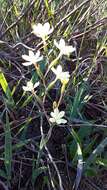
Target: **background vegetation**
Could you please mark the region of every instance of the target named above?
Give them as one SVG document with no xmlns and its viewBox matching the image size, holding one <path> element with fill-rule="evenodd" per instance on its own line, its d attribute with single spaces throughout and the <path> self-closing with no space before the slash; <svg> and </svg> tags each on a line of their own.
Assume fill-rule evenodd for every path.
<svg viewBox="0 0 107 190">
<path fill-rule="evenodd" d="M 47 189 L 52 190 L 70 190 L 72 189 L 107 190 L 107 101 L 107 0 L 30 0 L 0 0 L 0 88 L 0 176 L 0 188 L 4 190 L 23 190 L 32 189 L 43 190 Z M 69 84 L 66 90 L 60 107 L 65 110 L 68 123 L 63 126 L 55 126 L 51 132 L 51 136 L 48 142 L 41 142 L 41 135 L 40 130 L 41 122 L 43 122 L 44 133 L 47 134 L 49 130 L 48 124 L 43 112 L 38 111 L 37 103 L 31 95 L 24 93 L 22 87 L 27 79 L 32 78 L 34 81 L 37 76 L 33 68 L 31 69 L 23 67 L 22 62 L 22 54 L 27 54 L 29 49 L 43 51 L 43 46 L 40 39 L 33 35 L 31 25 L 35 23 L 45 23 L 48 22 L 54 27 L 54 31 L 50 36 L 48 42 L 48 47 L 51 53 L 53 46 L 53 40 L 56 39 L 64 38 L 67 43 L 75 46 L 76 50 L 69 58 L 63 57 L 60 63 L 64 65 L 65 70 L 69 70 L 71 77 Z M 52 103 L 59 95 L 57 83 L 49 93 L 49 95 L 44 105 L 46 113 L 50 114 L 52 107 Z M 45 60 L 41 64 L 41 69 L 44 71 Z M 47 149 L 40 147 L 47 143 Z M 51 76 L 46 80 L 50 81 Z M 57 49 L 54 53 L 56 56 Z M 48 58 L 51 56 L 48 53 Z"/>
</svg>

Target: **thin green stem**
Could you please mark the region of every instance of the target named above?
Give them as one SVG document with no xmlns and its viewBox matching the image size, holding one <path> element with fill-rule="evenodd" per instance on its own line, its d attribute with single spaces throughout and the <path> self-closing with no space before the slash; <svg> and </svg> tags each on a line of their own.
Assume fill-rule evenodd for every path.
<svg viewBox="0 0 107 190">
<path fill-rule="evenodd" d="M 62 55 L 63 54 L 59 54 L 58 57 L 53 60 L 50 64 L 45 74 L 44 78 L 46 78 L 47 75 L 52 67 L 55 66 Z"/>
</svg>

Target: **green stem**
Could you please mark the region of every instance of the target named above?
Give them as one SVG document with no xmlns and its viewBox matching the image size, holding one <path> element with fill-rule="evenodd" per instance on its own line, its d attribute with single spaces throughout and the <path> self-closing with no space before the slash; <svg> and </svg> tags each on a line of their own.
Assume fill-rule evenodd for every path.
<svg viewBox="0 0 107 190">
<path fill-rule="evenodd" d="M 53 87 L 57 80 L 57 77 L 55 80 L 50 83 L 46 90 L 47 93 L 52 87 Z"/>
<path fill-rule="evenodd" d="M 50 64 L 45 74 L 44 79 L 46 77 L 51 68 L 57 64 L 57 62 L 60 58 L 62 54 L 59 54 L 58 57 L 53 60 Z"/>
<path fill-rule="evenodd" d="M 62 84 L 60 97 L 58 103 L 58 108 L 62 100 L 63 96 L 66 86 L 66 84 Z"/>
</svg>

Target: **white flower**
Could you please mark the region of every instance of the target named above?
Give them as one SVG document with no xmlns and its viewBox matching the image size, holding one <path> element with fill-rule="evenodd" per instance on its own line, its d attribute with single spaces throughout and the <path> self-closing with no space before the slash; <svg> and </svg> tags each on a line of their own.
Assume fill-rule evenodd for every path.
<svg viewBox="0 0 107 190">
<path fill-rule="evenodd" d="M 62 123 L 63 124 L 67 123 L 67 120 L 63 119 L 63 117 L 65 114 L 65 112 L 63 111 L 59 112 L 58 108 L 55 108 L 53 113 L 52 111 L 50 115 L 53 116 L 49 119 L 51 123 L 55 123 L 60 124 Z"/>
<path fill-rule="evenodd" d="M 32 92 L 35 88 L 39 86 L 39 82 L 37 82 L 33 85 L 32 81 L 28 81 L 26 86 L 24 86 L 22 87 L 24 91 L 28 91 Z"/>
<path fill-rule="evenodd" d="M 38 25 L 34 25 L 32 26 L 33 30 L 33 33 L 37 36 L 43 39 L 45 39 L 49 34 L 53 32 L 53 28 L 54 27 L 50 28 L 50 24 L 48 22 L 43 25 L 40 23 L 36 24 Z"/>
<path fill-rule="evenodd" d="M 61 38 L 58 44 L 55 39 L 54 41 L 54 45 L 60 50 L 60 54 L 63 55 L 68 55 L 73 52 L 75 51 L 75 47 L 66 45 L 64 39 Z"/>
<path fill-rule="evenodd" d="M 23 66 L 28 66 L 36 63 L 42 60 L 43 58 L 43 56 L 40 56 L 40 51 L 36 51 L 38 52 L 36 54 L 33 54 L 35 53 L 30 50 L 29 51 L 29 55 L 22 55 L 22 57 L 26 62 L 21 64 L 25 65 Z"/>
<path fill-rule="evenodd" d="M 67 71 L 68 72 L 63 72 L 62 70 L 62 66 L 60 65 L 58 65 L 56 69 L 53 67 L 51 69 L 54 73 L 55 74 L 57 79 L 61 80 L 62 83 L 68 83 L 70 76 L 69 72 Z"/>
</svg>

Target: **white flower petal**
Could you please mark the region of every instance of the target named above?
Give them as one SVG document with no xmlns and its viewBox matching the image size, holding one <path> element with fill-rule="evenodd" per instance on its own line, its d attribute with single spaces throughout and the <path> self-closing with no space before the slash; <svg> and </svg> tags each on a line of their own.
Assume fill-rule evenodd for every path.
<svg viewBox="0 0 107 190">
<path fill-rule="evenodd" d="M 47 33 L 50 29 L 50 25 L 47 21 L 44 25 L 44 29 Z"/>
<path fill-rule="evenodd" d="M 62 79 L 69 79 L 70 75 L 69 72 L 62 72 L 60 75 Z"/>
<path fill-rule="evenodd" d="M 65 43 L 64 39 L 61 38 L 59 44 L 60 49 L 61 48 L 65 47 Z"/>
<path fill-rule="evenodd" d="M 40 37 L 40 34 L 42 30 L 42 24 L 38 23 L 37 25 L 33 25 L 32 27 L 33 29 L 33 33 L 39 37 Z"/>
<path fill-rule="evenodd" d="M 50 114 L 54 119 L 54 112 L 51 112 Z"/>
<path fill-rule="evenodd" d="M 61 124 L 61 119 L 60 118 L 56 120 L 56 122 L 58 125 Z"/>
<path fill-rule="evenodd" d="M 33 57 L 34 56 L 34 52 L 30 50 L 29 51 L 29 57 Z"/>
<path fill-rule="evenodd" d="M 48 22 L 44 24 L 43 27 L 44 32 L 44 36 L 46 36 L 53 32 L 53 26 L 50 30 L 50 24 Z"/>
<path fill-rule="evenodd" d="M 59 119 L 58 121 L 57 119 L 57 124 L 64 124 L 68 122 L 64 119 Z"/>
<path fill-rule="evenodd" d="M 62 118 L 65 114 L 64 110 L 63 112 L 62 110 L 60 113 L 58 108 L 55 108 L 53 113 L 52 111 L 50 114 L 52 117 L 50 119 L 51 122 L 54 122 L 58 124 L 58 125 L 62 123 L 65 124 L 63 123 L 68 123 L 66 122 L 68 121 Z"/>
<path fill-rule="evenodd" d="M 59 119 L 58 121 L 57 119 L 57 124 L 63 124 L 67 123 L 67 120 L 63 119 Z"/>
<path fill-rule="evenodd" d="M 53 27 L 49 30 L 48 35 L 52 33 L 54 29 Z"/>
<path fill-rule="evenodd" d="M 27 61 L 30 61 L 31 59 L 31 57 L 27 55 L 22 55 L 22 58 Z"/>
<path fill-rule="evenodd" d="M 43 29 L 43 25 L 40 23 L 38 23 L 36 27 L 37 30 L 38 28 L 38 32 L 42 30 Z"/>
<path fill-rule="evenodd" d="M 75 48 L 72 46 L 67 45 L 65 44 L 65 40 L 61 38 L 58 44 L 55 39 L 54 41 L 54 45 L 60 50 L 60 54 L 63 55 L 68 55 L 74 51 L 75 51 Z"/>
<path fill-rule="evenodd" d="M 35 56 L 37 59 L 40 55 L 40 51 L 38 50 Z"/>
<path fill-rule="evenodd" d="M 63 119 L 60 119 L 60 122 L 63 124 L 67 123 L 67 120 Z"/>
<path fill-rule="evenodd" d="M 59 112 L 58 108 L 55 108 L 54 111 L 54 115 L 57 117 L 59 113 Z"/>
<path fill-rule="evenodd" d="M 33 24 L 35 25 L 32 25 L 33 32 L 37 29 L 37 25 Z"/>
<path fill-rule="evenodd" d="M 32 64 L 32 62 L 24 62 L 26 63 L 22 63 L 22 65 L 27 66 L 33 65 Z"/>
<path fill-rule="evenodd" d="M 26 86 L 24 86 L 22 87 L 24 91 L 29 91 L 29 88 Z"/>
<path fill-rule="evenodd" d="M 39 81 L 35 83 L 33 87 L 35 88 L 39 86 L 40 82 Z"/>
<path fill-rule="evenodd" d="M 64 50 L 63 51 L 64 56 L 65 55 L 69 55 L 71 53 L 75 51 L 75 48 L 71 46 L 65 46 Z"/>
<path fill-rule="evenodd" d="M 39 57 L 38 57 L 36 61 L 37 62 L 41 61 L 42 59 L 43 61 L 43 56 Z"/>
<path fill-rule="evenodd" d="M 64 113 L 66 112 L 62 111 L 60 112 L 59 113 L 59 117 L 61 118 L 66 114 Z"/>
<path fill-rule="evenodd" d="M 50 29 L 50 25 L 48 22 L 43 25 L 39 23 L 37 25 L 33 25 L 32 27 L 33 29 L 33 33 L 39 37 L 43 39 L 50 34 L 53 30 L 53 28 Z"/>
<path fill-rule="evenodd" d="M 54 73 L 55 74 L 57 79 L 61 80 L 62 83 L 65 82 L 67 83 L 69 81 L 70 75 L 68 71 L 64 72 L 62 70 L 62 66 L 60 65 L 58 65 L 56 69 L 53 67 L 51 69 Z"/>
<path fill-rule="evenodd" d="M 53 123 L 55 123 L 55 119 L 53 118 L 49 118 L 49 121 Z"/>
<path fill-rule="evenodd" d="M 57 75 L 57 72 L 55 68 L 53 67 L 50 69 L 54 72 L 53 73 Z"/>
<path fill-rule="evenodd" d="M 76 48 L 72 46 L 68 46 L 68 51 L 72 53 L 73 52 L 77 49 Z"/>
<path fill-rule="evenodd" d="M 59 49 L 59 45 L 55 39 L 54 41 L 54 45 Z"/>
<path fill-rule="evenodd" d="M 30 91 L 34 90 L 34 87 L 32 81 L 28 81 L 26 86 L 23 86 L 23 90 L 26 91 Z"/>
<path fill-rule="evenodd" d="M 26 60 L 28 62 L 23 63 L 24 66 L 28 66 L 36 63 L 42 60 L 43 58 L 43 56 L 40 56 L 40 51 L 37 51 L 37 53 L 35 55 L 33 51 L 29 50 L 29 55 L 22 55 L 22 58 Z"/>
<path fill-rule="evenodd" d="M 58 65 L 56 71 L 57 69 L 57 73 L 60 74 L 62 71 L 62 66 L 60 65 Z"/>
</svg>

